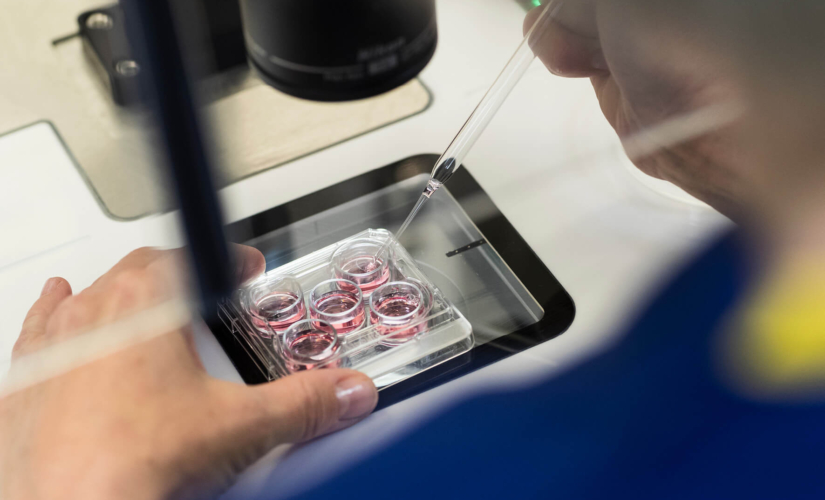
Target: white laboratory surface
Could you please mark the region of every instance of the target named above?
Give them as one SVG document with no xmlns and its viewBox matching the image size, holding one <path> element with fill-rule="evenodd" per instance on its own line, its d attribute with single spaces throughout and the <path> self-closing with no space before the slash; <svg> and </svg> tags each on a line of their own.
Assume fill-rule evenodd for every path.
<svg viewBox="0 0 825 500">
<path fill-rule="evenodd" d="M 588 80 L 566 80 L 550 75 L 537 60 L 464 163 L 471 173 L 573 297 L 578 311 L 572 327 L 560 337 L 376 413 L 353 428 L 297 448 L 279 448 L 246 473 L 234 490 L 265 491 L 271 495 L 287 495 L 318 479 L 318 468 L 303 465 L 322 459 L 324 473 L 332 475 L 444 407 L 475 393 L 537 382 L 589 357 L 617 341 L 620 329 L 681 263 L 731 224 L 724 217 L 702 205 L 681 201 L 653 190 L 631 173 L 612 130 L 604 121 Z M 174 212 L 123 223 L 106 217 L 53 127 L 44 121 L 17 130 L 0 132 L 0 189 L 0 318 L 0 364 L 7 362 L 24 316 L 48 277 L 64 276 L 77 292 L 87 286 L 129 251 L 142 246 L 176 246 L 182 243 Z M 441 0 L 438 4 L 439 48 L 420 78 L 433 94 L 433 104 L 423 113 L 234 184 L 220 191 L 228 221 L 235 221 L 367 171 L 419 153 L 441 153 L 520 41 L 524 11 L 514 2 L 502 0 Z M 209 372 L 225 379 L 241 381 L 230 362 L 208 331 L 197 331 L 199 349 Z"/>
</svg>

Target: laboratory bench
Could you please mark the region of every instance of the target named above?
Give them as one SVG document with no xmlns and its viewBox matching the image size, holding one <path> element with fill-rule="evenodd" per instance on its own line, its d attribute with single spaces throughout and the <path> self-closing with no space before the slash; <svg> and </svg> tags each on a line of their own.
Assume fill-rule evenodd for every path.
<svg viewBox="0 0 825 500">
<path fill-rule="evenodd" d="M 536 61 L 465 161 L 466 170 L 575 301 L 576 318 L 564 334 L 380 410 L 352 428 L 299 447 L 279 447 L 244 474 L 236 487 L 283 496 L 319 479 L 317 468 L 303 467 L 309 461 L 324 460 L 324 473 L 333 474 L 442 409 L 474 394 L 533 384 L 583 361 L 619 340 L 622 329 L 683 261 L 731 224 L 709 207 L 638 177 L 601 112 L 588 81 L 557 78 Z M 0 95 L 0 109 L 13 109 L 21 122 L 0 131 L 0 226 L 3 236 L 0 269 L 0 362 L 6 363 L 24 317 L 48 277 L 64 276 L 76 291 L 83 289 L 130 251 L 143 246 L 175 247 L 183 243 L 176 213 L 168 212 L 128 220 L 112 217 L 90 186 L 59 125 L 46 113 L 37 117 Z M 442 152 L 522 38 L 524 10 L 520 3 L 497 0 L 442 0 L 438 2 L 439 45 L 435 57 L 418 78 L 431 99 L 426 108 L 416 114 L 222 187 L 219 194 L 230 224 L 406 158 Z M 239 374 L 215 338 L 202 323 L 196 327 L 197 346 L 208 371 L 216 377 L 241 382 Z"/>
</svg>

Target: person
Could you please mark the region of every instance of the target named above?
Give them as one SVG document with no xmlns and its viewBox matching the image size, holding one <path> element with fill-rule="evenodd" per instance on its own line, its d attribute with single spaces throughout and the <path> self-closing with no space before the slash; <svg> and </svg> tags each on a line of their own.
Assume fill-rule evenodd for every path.
<svg viewBox="0 0 825 500">
<path fill-rule="evenodd" d="M 722 128 L 636 160 L 645 172 L 677 184 L 739 222 L 742 230 L 720 239 L 683 270 L 642 313 L 618 345 L 561 376 L 521 391 L 485 395 L 465 402 L 413 430 L 405 438 L 300 497 L 305 498 L 473 498 L 514 497 L 605 498 L 822 498 L 825 494 L 821 471 L 825 458 L 825 230 L 825 126 L 825 11 L 817 0 L 739 2 L 735 0 L 582 0 L 564 3 L 537 52 L 551 71 L 565 76 L 590 77 L 607 120 L 624 139 L 670 118 L 717 102 L 737 101 L 743 114 Z M 259 388 L 241 387 L 209 378 L 199 364 L 186 329 L 162 336 L 0 400 L 0 466 L 4 498 L 162 498 L 209 495 L 229 484 L 242 468 L 279 443 L 301 441 L 353 423 L 373 409 L 376 391 L 367 378 L 354 372 L 331 370 L 297 374 Z M 143 249 L 126 258 L 90 288 L 73 297 L 66 281 L 51 279 L 25 321 L 18 347 L 19 354 L 116 316 L 128 305 L 152 303 L 166 288 L 172 255 Z M 241 280 L 263 270 L 261 255 L 241 247 Z"/>
</svg>

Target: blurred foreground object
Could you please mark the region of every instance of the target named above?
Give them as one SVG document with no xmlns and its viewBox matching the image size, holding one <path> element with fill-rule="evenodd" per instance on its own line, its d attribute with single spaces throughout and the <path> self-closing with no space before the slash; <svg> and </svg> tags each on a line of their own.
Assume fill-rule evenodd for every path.
<svg viewBox="0 0 825 500">
<path fill-rule="evenodd" d="M 127 25 L 136 54 L 144 61 L 144 68 L 140 74 L 141 93 L 145 98 L 161 137 L 173 187 L 179 201 L 193 269 L 197 281 L 201 314 L 207 319 L 215 317 L 218 303 L 229 295 L 233 285 L 230 273 L 230 259 L 223 230 L 223 216 L 215 189 L 210 162 L 206 152 L 196 109 L 191 93 L 191 65 L 184 63 L 186 41 L 176 30 L 176 16 L 186 16 L 197 7 L 191 2 L 178 1 L 175 10 L 167 0 L 124 0 L 122 4 L 126 13 Z"/>
</svg>

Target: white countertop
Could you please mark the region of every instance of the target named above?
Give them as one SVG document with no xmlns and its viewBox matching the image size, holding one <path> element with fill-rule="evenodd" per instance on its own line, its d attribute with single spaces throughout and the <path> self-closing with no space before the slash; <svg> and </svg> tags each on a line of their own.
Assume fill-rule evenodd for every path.
<svg viewBox="0 0 825 500">
<path fill-rule="evenodd" d="M 330 474 L 367 450 L 380 445 L 436 409 L 476 391 L 539 380 L 608 346 L 629 317 L 679 263 L 715 234 L 729 226 L 729 222 L 711 210 L 671 199 L 647 188 L 630 173 L 612 131 L 602 117 L 588 81 L 554 78 L 536 61 L 465 162 L 482 187 L 571 294 L 577 306 L 576 320 L 567 334 L 379 412 L 353 428 L 292 451 L 285 460 L 278 449 L 249 473 L 237 487 L 272 490 L 262 479 L 274 473 L 280 491 L 286 493 L 303 484 L 302 465 L 321 456 Z M 76 291 L 89 285 L 131 249 L 146 245 L 171 246 L 181 244 L 175 213 L 128 222 L 116 222 L 103 214 L 50 125 L 42 122 L 0 137 L 0 226 L 4 244 L 0 258 L 0 362 L 6 361 L 26 312 L 49 276 L 66 276 Z M 440 41 L 435 57 L 420 76 L 435 98 L 426 112 L 232 185 L 221 191 L 228 220 L 235 221 L 364 172 L 419 153 L 441 153 L 520 41 L 524 12 L 516 3 L 500 0 L 441 0 L 438 5 Z M 198 344 L 208 371 L 229 380 L 241 380 L 209 332 L 199 331 Z"/>
</svg>

